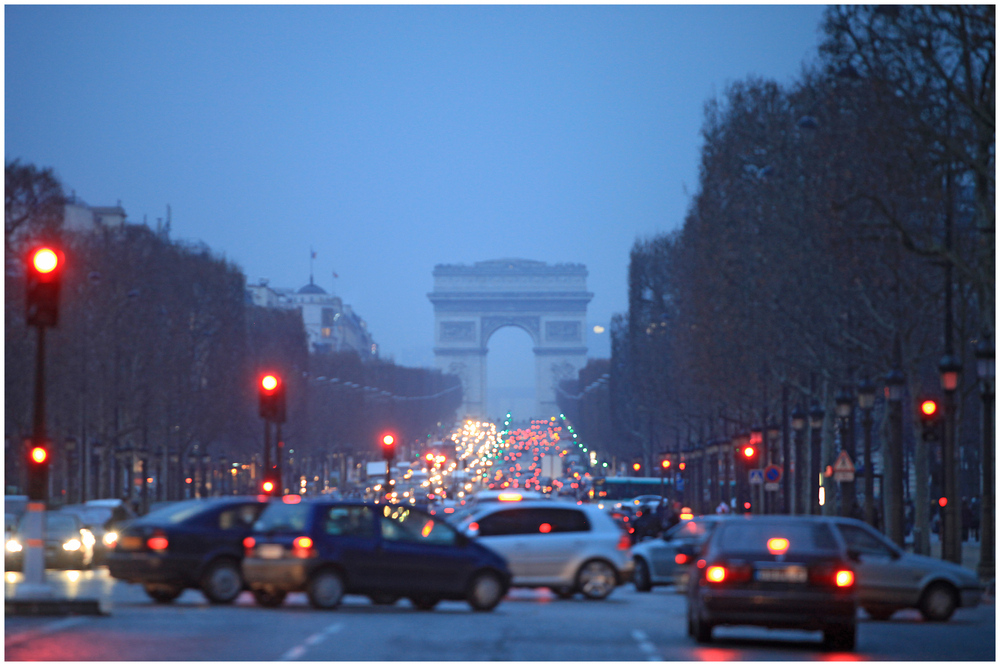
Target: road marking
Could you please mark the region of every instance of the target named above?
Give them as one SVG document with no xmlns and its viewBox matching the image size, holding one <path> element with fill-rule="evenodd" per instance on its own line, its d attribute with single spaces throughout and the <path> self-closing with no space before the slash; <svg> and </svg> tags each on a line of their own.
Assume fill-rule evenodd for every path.
<svg viewBox="0 0 1000 666">
<path fill-rule="evenodd" d="M 342 627 L 342 623 L 335 623 L 325 628 L 323 631 L 315 633 L 304 640 L 303 644 L 295 646 L 282 655 L 278 660 L 281 661 L 289 661 L 296 660 L 304 655 L 308 647 L 312 647 L 321 642 L 329 636 L 339 632 Z"/>
<path fill-rule="evenodd" d="M 88 618 L 80 617 L 72 617 L 57 621 L 41 627 L 5 637 L 5 647 L 11 647 L 26 642 L 43 635 L 61 630 L 84 622 Z"/>
<path fill-rule="evenodd" d="M 653 643 L 649 641 L 648 636 L 642 631 L 637 629 L 632 631 L 632 636 L 637 643 L 639 648 L 647 654 L 647 660 L 652 661 L 663 661 L 663 659 L 659 652 Z"/>
</svg>

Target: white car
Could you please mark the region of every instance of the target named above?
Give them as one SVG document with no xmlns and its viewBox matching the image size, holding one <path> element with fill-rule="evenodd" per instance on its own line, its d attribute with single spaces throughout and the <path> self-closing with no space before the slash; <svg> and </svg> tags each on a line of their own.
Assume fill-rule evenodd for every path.
<svg viewBox="0 0 1000 666">
<path fill-rule="evenodd" d="M 548 587 L 560 597 L 568 598 L 579 592 L 589 599 L 604 599 L 618 586 L 631 579 L 633 568 L 630 538 L 608 513 L 596 506 L 549 500 L 524 500 L 517 502 L 499 502 L 480 507 L 460 523 L 460 530 L 501 555 L 507 560 L 513 576 L 512 587 Z"/>
</svg>

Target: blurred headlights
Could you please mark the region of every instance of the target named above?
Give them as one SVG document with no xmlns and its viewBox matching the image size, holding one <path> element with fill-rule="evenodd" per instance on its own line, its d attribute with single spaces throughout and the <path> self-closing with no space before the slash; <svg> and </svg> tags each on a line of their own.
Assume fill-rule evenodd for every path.
<svg viewBox="0 0 1000 666">
<path fill-rule="evenodd" d="M 114 546 L 117 540 L 118 536 L 117 532 L 109 531 L 104 534 L 102 540 L 105 545 L 110 547 Z"/>
<path fill-rule="evenodd" d="M 14 553 L 15 552 L 21 552 L 22 548 L 21 544 L 15 539 L 11 539 L 6 542 L 6 547 L 7 551 Z"/>
<path fill-rule="evenodd" d="M 68 551 L 72 551 L 79 550 L 82 546 L 81 540 L 76 539 L 70 539 L 63 544 L 63 549 Z"/>
<path fill-rule="evenodd" d="M 81 535 L 82 543 L 89 548 L 95 546 L 96 540 L 92 532 L 88 529 L 81 529 Z"/>
</svg>

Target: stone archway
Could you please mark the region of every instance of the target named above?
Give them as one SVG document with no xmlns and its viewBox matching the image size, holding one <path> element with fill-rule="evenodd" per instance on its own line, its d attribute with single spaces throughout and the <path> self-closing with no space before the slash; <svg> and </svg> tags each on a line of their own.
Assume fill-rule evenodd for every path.
<svg viewBox="0 0 1000 666">
<path fill-rule="evenodd" d="M 594 295 L 586 290 L 587 269 L 583 264 L 559 264 L 550 266 L 543 262 L 515 259 L 476 262 L 473 266 L 457 265 L 437 265 L 434 270 L 434 291 L 427 295 L 435 307 L 435 355 L 438 369 L 459 376 L 462 382 L 464 399 L 460 414 L 480 418 L 486 417 L 486 365 L 487 343 L 493 333 L 503 327 L 516 326 L 526 331 L 532 338 L 535 358 L 536 408 L 531 417 L 548 417 L 558 413 L 554 387 L 564 379 L 573 378 L 586 362 L 586 307 Z"/>
</svg>

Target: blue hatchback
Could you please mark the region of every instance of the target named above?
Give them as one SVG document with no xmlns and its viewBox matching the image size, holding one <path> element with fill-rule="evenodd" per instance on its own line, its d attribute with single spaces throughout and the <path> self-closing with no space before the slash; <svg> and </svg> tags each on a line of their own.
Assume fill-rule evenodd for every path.
<svg viewBox="0 0 1000 666">
<path fill-rule="evenodd" d="M 314 608 L 336 608 L 344 594 L 366 595 L 376 604 L 390 604 L 405 596 L 419 609 L 430 610 L 441 600 L 466 600 L 474 610 L 492 610 L 509 590 L 511 575 L 504 558 L 461 534 L 442 519 L 410 506 L 303 500 L 297 496 L 289 496 L 270 504 L 254 525 L 253 533 L 244 540 L 243 575 L 260 606 L 280 606 L 288 592 L 305 591 Z"/>
</svg>

